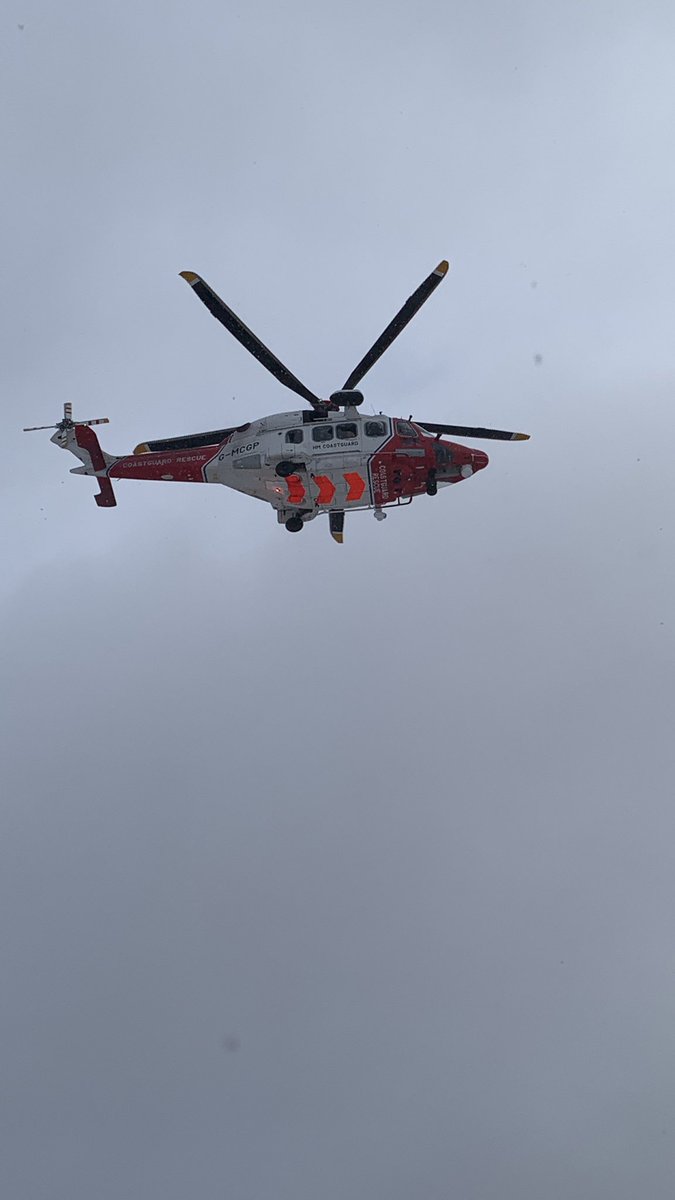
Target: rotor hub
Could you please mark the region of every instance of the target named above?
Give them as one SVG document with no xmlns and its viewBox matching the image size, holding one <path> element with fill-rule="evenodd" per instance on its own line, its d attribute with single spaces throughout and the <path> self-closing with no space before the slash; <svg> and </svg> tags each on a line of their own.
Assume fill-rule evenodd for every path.
<svg viewBox="0 0 675 1200">
<path fill-rule="evenodd" d="M 364 396 L 362 392 L 354 389 L 341 389 L 331 394 L 330 399 L 331 405 L 339 408 L 357 407 L 364 403 Z"/>
</svg>

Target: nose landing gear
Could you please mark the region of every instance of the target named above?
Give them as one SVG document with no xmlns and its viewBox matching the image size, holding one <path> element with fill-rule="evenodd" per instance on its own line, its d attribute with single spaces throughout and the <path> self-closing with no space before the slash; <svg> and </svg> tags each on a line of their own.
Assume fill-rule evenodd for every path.
<svg viewBox="0 0 675 1200">
<path fill-rule="evenodd" d="M 428 471 L 426 486 L 426 493 L 430 496 L 436 496 L 438 488 L 436 477 L 436 472 L 434 468 L 432 468 Z"/>
</svg>

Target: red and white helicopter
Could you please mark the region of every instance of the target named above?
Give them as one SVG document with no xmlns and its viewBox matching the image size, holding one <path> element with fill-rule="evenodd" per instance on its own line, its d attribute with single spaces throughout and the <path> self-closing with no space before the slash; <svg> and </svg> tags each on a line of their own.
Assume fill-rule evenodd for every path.
<svg viewBox="0 0 675 1200">
<path fill-rule="evenodd" d="M 123 478 L 223 484 L 271 504 L 284 527 L 294 533 L 322 512 L 328 513 L 330 532 L 336 542 L 342 543 L 345 512 L 372 508 L 378 521 L 386 518 L 386 508 L 411 503 L 415 495 L 436 495 L 438 488 L 465 480 L 488 465 L 487 454 L 447 440 L 442 435 L 457 435 L 476 439 L 527 440 L 529 434 L 360 414 L 364 396 L 356 387 L 445 277 L 449 264 L 443 260 L 412 294 L 341 387 L 326 400 L 312 393 L 260 340 L 197 274 L 187 271 L 180 273 L 208 309 L 260 363 L 282 383 L 310 404 L 308 409 L 272 415 L 234 427 L 141 443 L 130 456 L 114 456 L 103 451 L 92 427 L 108 420 L 73 420 L 71 404 L 64 404 L 64 418 L 56 425 L 30 429 L 56 429 L 51 441 L 74 454 L 82 463 L 71 472 L 96 477 L 100 490 L 95 497 L 97 505 L 108 508 L 117 504 L 111 480 Z"/>
</svg>

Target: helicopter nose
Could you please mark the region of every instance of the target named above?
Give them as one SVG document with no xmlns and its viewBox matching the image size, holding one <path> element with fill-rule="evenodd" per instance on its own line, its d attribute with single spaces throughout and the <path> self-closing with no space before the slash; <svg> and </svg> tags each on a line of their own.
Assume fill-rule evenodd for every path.
<svg viewBox="0 0 675 1200">
<path fill-rule="evenodd" d="M 462 478 L 469 478 L 476 472 L 486 467 L 489 461 L 487 454 L 478 450 L 468 450 L 468 456 L 465 462 L 461 465 L 460 472 Z"/>
</svg>

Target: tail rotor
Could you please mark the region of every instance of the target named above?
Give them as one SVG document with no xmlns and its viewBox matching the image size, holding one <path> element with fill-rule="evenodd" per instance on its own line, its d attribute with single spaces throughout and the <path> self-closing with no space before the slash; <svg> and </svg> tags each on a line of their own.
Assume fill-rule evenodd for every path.
<svg viewBox="0 0 675 1200">
<path fill-rule="evenodd" d="M 64 432 L 75 427 L 75 425 L 82 426 L 91 426 L 105 423 L 109 423 L 109 419 L 105 418 L 81 420 L 74 421 L 72 414 L 72 403 L 64 402 L 64 418 L 55 425 L 32 427 L 24 427 L 23 432 L 53 429 L 60 430 Z"/>
</svg>

